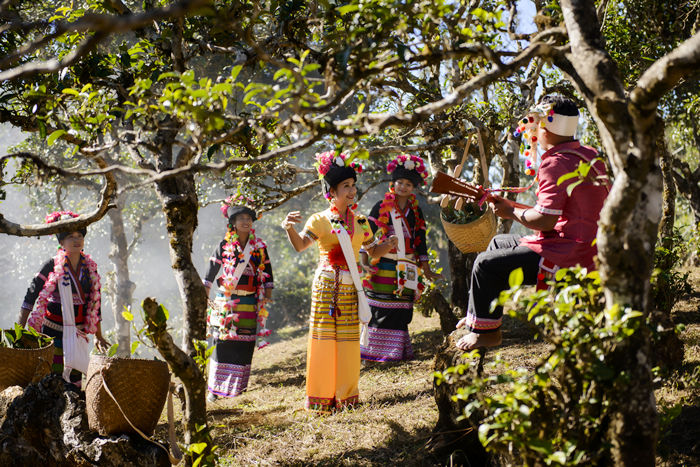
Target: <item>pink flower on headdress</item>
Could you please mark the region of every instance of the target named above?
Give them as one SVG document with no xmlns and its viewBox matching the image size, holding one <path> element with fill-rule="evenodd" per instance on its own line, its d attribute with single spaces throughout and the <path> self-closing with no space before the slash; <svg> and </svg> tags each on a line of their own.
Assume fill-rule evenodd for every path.
<svg viewBox="0 0 700 467">
<path fill-rule="evenodd" d="M 220 207 L 220 211 L 225 218 L 228 218 L 228 210 L 230 206 L 236 205 L 255 206 L 255 200 L 244 195 L 240 193 L 227 197 L 222 203 Z M 258 215 L 258 219 L 262 216 Z"/>
<path fill-rule="evenodd" d="M 424 185 L 428 176 L 428 172 L 423 160 L 419 156 L 410 154 L 400 154 L 387 164 L 387 173 L 393 173 L 399 165 L 401 165 L 408 170 L 415 170 L 423 179 Z"/>
<path fill-rule="evenodd" d="M 327 152 L 317 153 L 315 157 L 317 162 L 316 163 L 317 170 L 320 176 L 325 176 L 334 164 L 341 167 L 344 167 L 347 156 L 346 154 L 342 153 L 337 154 L 336 151 L 325 151 Z"/>
<path fill-rule="evenodd" d="M 56 211 L 45 216 L 45 223 L 51 223 L 66 219 L 75 218 L 79 217 L 79 215 L 71 211 Z"/>
</svg>

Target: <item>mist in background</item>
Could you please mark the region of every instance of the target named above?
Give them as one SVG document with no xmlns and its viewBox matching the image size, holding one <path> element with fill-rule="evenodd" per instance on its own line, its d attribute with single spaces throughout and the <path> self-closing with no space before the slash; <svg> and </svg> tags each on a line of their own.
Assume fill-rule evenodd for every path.
<svg viewBox="0 0 700 467">
<path fill-rule="evenodd" d="M 279 224 L 289 210 L 300 210 L 304 219 L 316 212 L 327 208 L 327 203 L 320 195 L 320 190 L 313 189 L 264 214 L 261 219 L 255 222 L 256 235 L 267 243 L 275 281 L 274 301 L 270 306 L 269 328 L 274 329 L 287 324 L 305 324 L 308 316 L 310 297 L 310 287 L 318 255 L 316 246 L 297 254 L 289 244 Z M 144 223 L 141 238 L 128 260 L 130 279 L 135 285 L 132 310 L 137 328 L 142 326 L 140 303 L 147 297 L 153 297 L 170 311 L 169 326 L 178 344 L 180 340 L 182 325 L 182 307 L 178 288 L 172 271 L 163 214 L 159 211 L 154 217 Z M 0 289 L 0 325 L 8 329 L 16 320 L 27 289 L 33 277 L 56 252 L 58 243 L 54 235 L 35 238 L 0 235 Z M 111 222 L 106 216 L 88 228 L 84 251 L 96 261 L 103 285 L 102 305 L 103 331 L 112 343 L 116 340 L 111 336 L 115 322 L 109 297 L 105 292 L 105 285 L 113 274 L 113 265 L 109 258 Z M 199 208 L 198 224 L 193 241 L 193 262 L 202 278 L 206 273 L 209 259 L 225 234 L 227 221 L 221 214 L 218 202 Z M 27 193 L 27 188 L 7 185 L 7 200 L 0 201 L 0 210 L 7 219 L 16 222 L 30 224 L 42 223 L 47 209 L 34 207 Z M 435 205 L 428 206 L 423 196 L 418 197 L 430 228 L 429 246 L 439 251 L 444 258 L 441 264 L 445 269 L 442 274 L 448 274 L 446 257 L 447 243 L 438 218 L 439 208 Z M 76 189 L 64 204 L 64 208 L 81 214 L 93 210 L 98 198 L 94 195 Z M 23 134 L 8 125 L 0 125 L 0 154 L 5 155 L 10 147 L 23 141 Z M 382 199 L 388 184 L 382 183 L 370 190 L 359 202 L 358 212 L 367 215 L 374 204 Z M 215 189 L 206 193 L 208 199 L 222 199 L 231 193 Z M 132 238 L 131 226 L 125 221 L 128 241 Z M 5 177 L 14 173 L 14 167 L 10 164 L 5 171 Z M 358 178 L 358 186 L 363 189 L 363 175 Z M 151 354 L 141 347 L 141 353 Z"/>
</svg>

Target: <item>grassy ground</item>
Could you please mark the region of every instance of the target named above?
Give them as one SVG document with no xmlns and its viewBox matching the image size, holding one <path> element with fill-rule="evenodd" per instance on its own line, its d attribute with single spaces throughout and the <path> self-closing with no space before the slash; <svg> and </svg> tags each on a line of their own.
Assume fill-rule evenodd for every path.
<svg viewBox="0 0 700 467">
<path fill-rule="evenodd" d="M 362 368 L 360 382 L 361 406 L 329 416 L 310 414 L 303 410 L 307 329 L 299 327 L 289 327 L 276 331 L 271 345 L 255 353 L 249 390 L 239 397 L 208 404 L 208 411 L 212 424 L 217 426 L 213 432 L 222 465 L 413 465 L 429 466 L 443 464 L 424 449 L 438 416 L 432 392 L 433 355 L 442 341 L 437 316 L 427 318 L 416 313 L 410 327 L 416 358 L 413 362 L 382 364 L 374 363 Z M 700 465 L 700 298 L 700 269 L 693 269 L 691 276 L 694 293 L 682 300 L 674 309 L 675 321 L 686 325 L 681 337 L 686 343 L 684 364 L 680 370 L 659 380 L 656 395 L 661 417 L 661 430 L 657 464 L 669 466 L 682 465 Z M 546 345 L 532 340 L 527 330 L 507 321 L 501 355 L 514 366 L 533 368 L 546 349 Z"/>
<path fill-rule="evenodd" d="M 700 267 L 690 271 L 690 281 L 693 286 L 693 293 L 676 304 L 673 311 L 674 322 L 686 326 L 680 337 L 685 343 L 684 361 L 681 368 L 668 377 L 661 379 L 659 389 L 655 392 L 660 414 L 661 430 L 657 464 L 665 466 L 700 466 Z"/>
</svg>

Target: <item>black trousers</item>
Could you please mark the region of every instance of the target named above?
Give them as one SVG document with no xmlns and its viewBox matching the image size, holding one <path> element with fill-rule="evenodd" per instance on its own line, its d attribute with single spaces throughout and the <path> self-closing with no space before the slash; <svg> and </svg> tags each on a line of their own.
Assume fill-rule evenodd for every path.
<svg viewBox="0 0 700 467">
<path fill-rule="evenodd" d="M 479 254 L 476 259 L 472 270 L 467 315 L 466 328 L 475 333 L 481 333 L 492 332 L 500 328 L 503 311 L 503 307 L 497 306 L 491 313 L 491 302 L 498 297 L 501 291 L 509 289 L 509 276 L 512 271 L 518 268 L 522 268 L 524 276 L 523 284 L 530 285 L 536 284 L 541 256 L 527 247 L 519 245 L 520 235 L 501 234 L 495 236 L 491 241 L 486 251 Z"/>
</svg>

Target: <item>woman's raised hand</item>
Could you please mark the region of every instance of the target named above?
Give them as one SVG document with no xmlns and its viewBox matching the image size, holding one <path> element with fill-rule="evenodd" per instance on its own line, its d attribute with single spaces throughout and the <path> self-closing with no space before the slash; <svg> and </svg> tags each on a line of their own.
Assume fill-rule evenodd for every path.
<svg viewBox="0 0 700 467">
<path fill-rule="evenodd" d="M 281 225 L 284 230 L 288 230 L 294 226 L 294 224 L 301 222 L 302 218 L 300 212 L 301 211 L 293 211 L 288 213 L 284 220 L 282 221 Z"/>
</svg>

